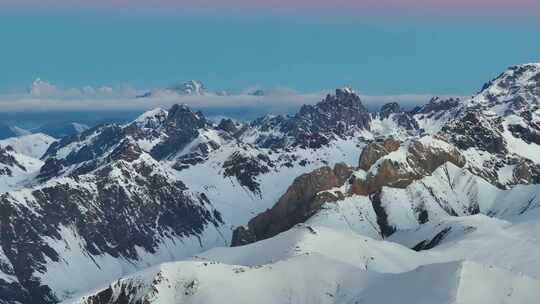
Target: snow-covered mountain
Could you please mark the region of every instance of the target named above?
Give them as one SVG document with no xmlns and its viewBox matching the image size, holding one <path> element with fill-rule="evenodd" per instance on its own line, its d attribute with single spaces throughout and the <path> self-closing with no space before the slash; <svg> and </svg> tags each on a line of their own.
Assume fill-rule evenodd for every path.
<svg viewBox="0 0 540 304">
<path fill-rule="evenodd" d="M 125 125 L 101 125 L 57 141 L 40 138 L 32 149 L 20 138 L 0 146 L 0 164 L 5 171 L 0 198 L 0 303 L 171 303 L 265 302 L 270 303 L 509 303 L 537 303 L 540 274 L 540 244 L 537 237 L 540 227 L 540 109 L 540 69 L 538 64 L 514 66 L 484 86 L 478 95 L 466 100 L 433 98 L 428 104 L 406 112 L 396 103 L 385 104 L 378 113 L 369 113 L 354 90 L 343 88 L 314 105 L 305 105 L 292 116 L 265 116 L 245 124 L 226 119 L 216 124 L 184 105 L 152 110 Z"/>
<path fill-rule="evenodd" d="M 41 133 L 32 134 L 0 140 L 0 146 L 5 148 L 9 146 L 16 152 L 33 158 L 40 159 L 45 153 L 52 143 L 53 144 L 56 140 L 56 139 L 48 135 Z"/>
<path fill-rule="evenodd" d="M 207 93 L 207 89 L 203 83 L 199 81 L 192 80 L 170 87 L 169 89 L 174 91 L 182 95 L 203 95 Z"/>
<path fill-rule="evenodd" d="M 33 180 L 40 170 L 44 163 L 40 158 L 55 140 L 55 139 L 44 134 L 32 134 L 0 140 L 0 191 L 3 192 L 25 187 L 32 184 Z"/>
<path fill-rule="evenodd" d="M 109 287 L 70 303 L 121 303 L 126 300 L 130 303 L 284 303 L 482 303 L 486 301 L 492 303 L 535 303 L 540 293 L 537 287 L 540 282 L 528 275 L 470 261 L 457 261 L 443 262 L 447 257 L 442 254 L 427 255 L 390 242 L 376 240 L 356 234 L 324 227 L 300 225 L 274 238 L 243 247 L 225 248 L 208 252 L 191 260 L 162 264 L 114 282 Z"/>
<path fill-rule="evenodd" d="M 139 98 L 145 98 L 157 96 L 159 97 L 175 95 L 180 96 L 198 96 L 213 95 L 224 96 L 228 93 L 224 91 L 212 91 L 208 90 L 206 86 L 200 81 L 194 80 L 190 80 L 185 82 L 179 83 L 166 88 L 159 88 L 142 94 L 137 96 Z"/>
</svg>

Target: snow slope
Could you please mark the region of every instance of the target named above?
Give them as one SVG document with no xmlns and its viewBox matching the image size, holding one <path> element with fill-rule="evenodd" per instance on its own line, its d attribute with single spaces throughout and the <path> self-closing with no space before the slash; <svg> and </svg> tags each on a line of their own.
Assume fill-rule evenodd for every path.
<svg viewBox="0 0 540 304">
<path fill-rule="evenodd" d="M 495 267 L 467 261 L 458 261 L 433 263 L 434 258 L 385 241 L 378 241 L 352 234 L 315 226 L 303 226 L 284 233 L 272 239 L 243 247 L 217 249 L 198 256 L 195 260 L 163 264 L 114 282 L 108 287 L 94 293 L 66 303 L 122 303 L 122 299 L 130 299 L 129 303 L 143 302 L 156 304 L 175 303 L 391 303 L 490 303 L 535 303 L 540 292 L 537 287 L 540 282 L 528 276 Z"/>
<path fill-rule="evenodd" d="M 50 145 L 56 141 L 54 138 L 42 133 L 35 133 L 37 134 L 32 134 L 0 140 L 0 147 L 6 148 L 4 147 L 11 146 L 14 150 L 14 151 L 20 154 L 37 159 L 39 159 L 43 156 Z"/>
</svg>

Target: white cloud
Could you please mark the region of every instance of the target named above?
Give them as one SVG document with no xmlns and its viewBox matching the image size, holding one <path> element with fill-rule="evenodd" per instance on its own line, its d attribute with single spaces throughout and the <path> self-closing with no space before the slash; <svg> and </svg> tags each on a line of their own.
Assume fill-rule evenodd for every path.
<svg viewBox="0 0 540 304">
<path fill-rule="evenodd" d="M 60 88 L 47 81 L 37 78 L 32 84 L 28 90 L 29 96 L 23 94 L 18 96 L 20 98 L 28 98 L 59 99 L 57 98 L 64 99 L 91 98 L 119 97 L 135 96 L 138 91 L 127 85 L 122 85 L 117 88 L 114 88 L 106 86 L 97 87 L 89 86 L 85 86 L 81 88 Z"/>
<path fill-rule="evenodd" d="M 294 94 L 270 94 L 263 96 L 239 95 L 220 96 L 216 95 L 194 96 L 185 96 L 161 94 L 154 97 L 145 98 L 123 97 L 102 97 L 96 98 L 81 96 L 74 98 L 60 98 L 31 96 L 0 98 L 0 112 L 26 111 L 135 111 L 152 109 L 158 107 L 168 108 L 174 104 L 182 103 L 198 109 L 219 108 L 226 109 L 241 108 L 252 109 L 257 108 L 266 109 L 270 112 L 283 113 L 305 104 L 315 104 L 324 98 L 325 93 Z M 433 95 L 429 94 L 420 94 L 416 95 L 361 96 L 363 103 L 371 110 L 376 110 L 386 102 L 398 102 L 402 107 L 407 108 L 426 103 Z"/>
<path fill-rule="evenodd" d="M 53 95 L 57 93 L 57 87 L 49 83 L 38 78 L 32 84 L 29 91 L 32 96 L 46 96 Z"/>
</svg>

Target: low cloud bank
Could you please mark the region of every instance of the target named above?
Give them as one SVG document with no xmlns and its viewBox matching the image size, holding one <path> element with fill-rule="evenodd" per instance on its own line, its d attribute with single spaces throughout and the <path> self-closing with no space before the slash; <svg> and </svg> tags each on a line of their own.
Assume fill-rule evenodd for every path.
<svg viewBox="0 0 540 304">
<path fill-rule="evenodd" d="M 263 114 L 271 113 L 276 114 L 284 114 L 294 112 L 304 104 L 314 104 L 322 100 L 331 91 L 325 91 L 309 93 L 302 93 L 286 88 L 278 88 L 266 92 L 261 96 L 255 96 L 247 90 L 235 95 L 222 95 L 210 93 L 202 95 L 182 95 L 169 91 L 159 90 L 143 98 L 137 98 L 142 92 L 126 86 L 118 88 L 104 87 L 97 88 L 89 87 L 78 89 L 60 89 L 50 83 L 37 79 L 26 94 L 14 95 L 0 95 L 0 112 L 60 112 L 139 111 L 143 111 L 159 107 L 166 109 L 175 104 L 185 104 L 195 109 L 209 112 L 213 115 L 226 115 L 230 112 L 239 113 L 245 112 L 254 115 L 258 113 Z M 418 105 L 425 104 L 435 94 L 409 94 L 381 96 L 359 95 L 370 111 L 376 111 L 384 104 L 390 102 L 398 102 L 403 108 L 408 109 Z"/>
</svg>

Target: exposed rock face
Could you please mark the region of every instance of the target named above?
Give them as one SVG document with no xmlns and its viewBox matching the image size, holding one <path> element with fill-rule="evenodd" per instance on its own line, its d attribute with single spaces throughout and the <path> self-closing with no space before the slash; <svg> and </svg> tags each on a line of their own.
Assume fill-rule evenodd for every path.
<svg viewBox="0 0 540 304">
<path fill-rule="evenodd" d="M 179 171 L 186 169 L 194 165 L 200 164 L 208 160 L 209 153 L 220 148 L 219 144 L 211 140 L 210 141 L 201 143 L 193 147 L 191 152 L 182 155 L 176 158 L 176 162 L 173 166 L 173 168 Z"/>
<path fill-rule="evenodd" d="M 540 184 L 540 165 L 539 165 L 527 160 L 523 160 L 513 169 L 513 176 L 516 184 Z"/>
<path fill-rule="evenodd" d="M 420 168 L 416 170 L 425 176 L 432 173 L 436 169 L 444 163 L 449 162 L 459 167 L 463 167 L 466 161 L 462 154 L 457 149 L 440 139 L 431 139 L 436 142 L 426 141 L 421 140 L 415 141 L 409 146 L 408 151 L 409 154 L 406 161 L 414 168 Z M 430 137 L 424 137 L 430 139 Z"/>
<path fill-rule="evenodd" d="M 29 303 L 47 303 L 57 301 L 46 285 L 42 286 L 39 281 L 33 274 L 35 270 L 42 269 L 48 260 L 59 261 L 60 255 L 43 240 L 44 236 L 57 240 L 62 240 L 61 227 L 73 227 L 83 240 L 84 250 L 91 255 L 107 254 L 116 257 L 135 261 L 138 257 L 138 250 L 143 249 L 147 252 L 153 252 L 163 237 L 197 235 L 201 233 L 206 225 L 221 225 L 221 217 L 217 211 L 212 211 L 210 203 L 204 196 L 195 198 L 185 193 L 186 187 L 180 182 L 170 180 L 147 163 L 136 161 L 138 150 L 131 145 L 123 143 L 110 157 L 117 160 L 99 170 L 92 176 L 81 176 L 69 183 L 54 183 L 33 191 L 25 204 L 19 204 L 11 194 L 5 194 L 0 197 L 0 236 L 3 250 L 13 267 L 12 271 L 32 299 Z"/>
<path fill-rule="evenodd" d="M 391 226 L 388 222 L 388 216 L 385 209 L 382 205 L 381 197 L 383 192 L 379 191 L 375 192 L 369 196 L 372 203 L 373 209 L 376 214 L 377 218 L 377 224 L 383 237 L 388 237 L 396 231 L 395 227 Z"/>
<path fill-rule="evenodd" d="M 382 118 L 387 118 L 392 114 L 402 113 L 401 108 L 399 104 L 395 102 L 391 102 L 393 103 L 388 103 L 382 106 L 380 112 L 381 119 Z"/>
<path fill-rule="evenodd" d="M 393 103 L 388 103 L 382 106 L 380 111 L 374 114 L 374 118 L 382 120 L 390 119 L 394 121 L 397 125 L 403 128 L 408 131 L 415 131 L 419 130 L 419 126 L 413 115 L 413 113 L 409 112 L 403 111 L 398 103 L 392 102 Z"/>
<path fill-rule="evenodd" d="M 45 181 L 61 174 L 67 167 L 79 164 L 81 165 L 71 174 L 85 174 L 98 167 L 105 159 L 100 159 L 109 151 L 113 149 L 123 140 L 126 135 L 126 131 L 119 126 L 115 125 L 103 125 L 83 132 L 79 134 L 67 137 L 51 145 L 43 157 L 46 159 L 45 165 L 41 168 L 38 178 L 43 181 Z M 83 145 L 78 149 L 74 149 L 70 150 L 69 147 L 92 139 L 92 144 Z M 64 149 L 69 151 L 65 157 L 60 155 Z"/>
<path fill-rule="evenodd" d="M 162 127 L 166 122 L 168 114 L 165 110 L 160 108 L 153 110 L 145 113 L 136 119 L 133 123 L 136 126 L 140 129 L 158 129 Z"/>
<path fill-rule="evenodd" d="M 258 241 L 257 237 L 254 232 L 249 228 L 244 226 L 240 226 L 235 228 L 233 232 L 232 240 L 231 241 L 231 247 L 241 246 L 253 243 Z"/>
<path fill-rule="evenodd" d="M 243 228 L 238 228 L 234 233 L 232 242 L 232 246 L 239 246 L 255 240 L 259 240 L 268 238 L 289 229 L 296 224 L 304 221 L 320 208 L 323 203 L 337 200 L 343 198 L 343 194 L 337 193 L 333 195 L 326 193 L 319 195 L 319 192 L 327 190 L 343 185 L 352 172 L 353 169 L 343 164 L 338 164 L 333 168 L 327 167 L 323 167 L 312 172 L 298 177 L 279 200 L 274 207 L 260 214 L 251 220 L 248 225 L 248 229 Z"/>
<path fill-rule="evenodd" d="M 69 151 L 69 153 L 64 159 L 64 165 L 68 166 L 77 163 L 93 160 L 102 155 L 109 149 L 115 146 L 125 135 L 125 134 L 121 127 L 116 125 L 102 125 L 73 136 L 67 137 L 59 141 L 52 144 L 44 155 L 44 158 L 56 157 L 62 148 L 93 138 L 93 145 L 85 145 L 79 149 Z"/>
<path fill-rule="evenodd" d="M 136 160 L 140 157 L 143 152 L 141 148 L 137 145 L 133 143 L 128 140 L 123 140 L 117 148 L 116 147 L 108 157 L 108 161 L 114 161 L 123 160 L 128 162 L 132 162 Z"/>
<path fill-rule="evenodd" d="M 164 128 L 168 138 L 154 147 L 151 153 L 153 157 L 159 160 L 167 157 L 179 151 L 199 135 L 199 129 L 205 128 L 209 126 L 209 124 L 201 113 L 194 113 L 191 109 L 184 105 L 174 105 L 169 111 Z"/>
<path fill-rule="evenodd" d="M 275 116 L 268 115 L 257 119 L 252 122 L 249 126 L 257 132 L 256 137 L 254 144 L 263 148 L 278 149 L 285 148 L 289 145 L 292 140 L 287 137 L 289 137 L 286 133 L 280 134 L 282 131 L 284 123 L 285 124 L 289 121 L 290 117 L 285 117 L 281 115 Z M 284 129 L 285 133 L 288 130 Z"/>
<path fill-rule="evenodd" d="M 402 113 L 397 117 L 397 121 L 398 125 L 406 129 L 407 130 L 417 130 L 419 129 L 419 125 L 418 123 L 413 117 L 410 113 Z"/>
<path fill-rule="evenodd" d="M 452 109 L 458 107 L 461 101 L 459 98 L 454 98 L 442 99 L 438 97 L 433 97 L 427 104 L 417 107 L 410 112 L 416 114 L 423 114 L 440 115 L 447 111 Z"/>
<path fill-rule="evenodd" d="M 225 131 L 232 134 L 236 133 L 238 131 L 238 127 L 233 120 L 229 119 L 222 119 L 219 124 L 218 127 L 218 129 Z"/>
<path fill-rule="evenodd" d="M 11 169 L 8 167 L 13 167 L 15 166 L 19 168 L 24 171 L 26 171 L 26 168 L 17 161 L 9 152 L 11 152 L 14 150 L 9 146 L 4 149 L 0 147 L 0 175 L 6 175 L 11 176 Z M 2 167 L 3 164 L 3 169 Z"/>
<path fill-rule="evenodd" d="M 321 102 L 313 106 L 309 105 L 304 105 L 291 121 L 288 123 L 289 131 L 300 140 L 299 144 L 304 144 L 309 146 L 309 141 L 302 141 L 302 139 L 307 139 L 315 134 L 329 134 L 332 132 L 340 136 L 348 135 L 352 128 L 369 130 L 370 116 L 366 108 L 362 104 L 359 96 L 349 89 L 337 89 L 335 95 L 329 95 Z"/>
<path fill-rule="evenodd" d="M 359 164 L 359 168 L 367 171 L 377 160 L 386 155 L 397 150 L 400 146 L 400 141 L 389 138 L 380 143 L 376 143 L 378 142 L 368 144 L 362 151 L 360 157 Z"/>
<path fill-rule="evenodd" d="M 424 137 L 401 146 L 399 141 L 390 138 L 382 142 L 374 142 L 365 147 L 360 158 L 360 170 L 356 171 L 342 164 L 336 165 L 333 169 L 329 167 L 323 167 L 310 173 L 299 176 L 273 207 L 250 220 L 247 229 L 241 226 L 235 230 L 233 235 L 232 246 L 238 246 L 268 238 L 289 229 L 296 224 L 303 222 L 317 212 L 324 203 L 342 200 L 347 196 L 355 195 L 370 196 L 374 209 L 380 217 L 385 216 L 384 210 L 380 205 L 380 192 L 383 187 L 405 188 L 413 182 L 433 173 L 438 167 L 448 162 L 460 167 L 465 166 L 465 159 L 458 150 L 443 140 L 431 137 Z M 384 218 L 379 218 L 383 235 L 392 233 L 391 227 L 384 225 Z M 344 186 L 343 190 L 331 190 Z"/>
<path fill-rule="evenodd" d="M 395 152 L 405 154 L 394 157 L 381 153 L 377 155 L 381 155 L 377 160 L 371 159 L 372 164 L 367 172 L 363 175 L 354 174 L 351 180 L 351 186 L 350 190 L 352 194 L 363 195 L 367 195 L 375 193 L 385 186 L 400 188 L 405 188 L 414 181 L 431 174 L 437 168 L 447 162 L 450 162 L 459 167 L 465 166 L 465 159 L 459 151 L 440 139 L 436 139 L 429 137 L 425 137 L 419 140 L 414 141 L 401 151 Z M 369 144 L 364 150 L 380 149 L 381 145 L 374 143 L 372 148 Z M 370 163 L 365 163 L 364 168 Z"/>
<path fill-rule="evenodd" d="M 515 137 L 523 139 L 526 143 L 533 143 L 539 145 L 540 145 L 540 131 L 530 127 L 525 127 L 521 125 L 509 125 L 508 128 L 509 130 L 514 136 Z"/>
<path fill-rule="evenodd" d="M 293 117 L 275 116 L 262 118 L 254 121 L 252 127 L 258 129 L 261 134 L 256 142 L 260 146 L 268 148 L 285 148 L 288 146 L 296 146 L 304 148 L 319 148 L 329 143 L 333 138 L 338 137 L 352 136 L 356 132 L 360 130 L 369 130 L 370 126 L 371 117 L 366 108 L 362 103 L 359 96 L 350 89 L 345 88 L 343 89 L 337 89 L 335 95 L 329 95 L 322 101 L 315 105 L 304 105 Z M 266 136 L 267 132 L 272 134 Z"/>
<path fill-rule="evenodd" d="M 257 157 L 246 156 L 239 152 L 235 152 L 223 163 L 224 173 L 224 177 L 234 177 L 239 181 L 242 186 L 246 187 L 251 191 L 255 193 L 259 193 L 259 184 L 257 180 L 257 176 L 268 172 L 274 165 L 266 155 L 262 154 L 257 155 Z"/>
<path fill-rule="evenodd" d="M 468 112 L 462 117 L 451 122 L 443 128 L 443 131 L 450 136 L 450 141 L 463 150 L 473 147 L 492 153 L 507 154 L 506 143 L 502 134 L 503 129 L 501 123 L 500 118 L 489 118 L 479 112 Z"/>
<path fill-rule="evenodd" d="M 136 301 L 138 302 L 133 303 L 133 295 L 138 293 L 140 286 L 135 284 L 129 284 L 126 286 L 118 284 L 120 286 L 111 286 L 95 294 L 90 296 L 86 299 L 85 304 L 135 304 L 144 304 L 144 302 Z"/>
</svg>

